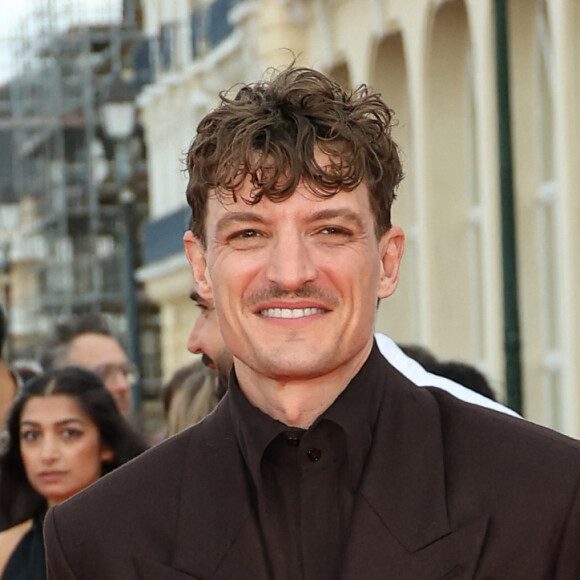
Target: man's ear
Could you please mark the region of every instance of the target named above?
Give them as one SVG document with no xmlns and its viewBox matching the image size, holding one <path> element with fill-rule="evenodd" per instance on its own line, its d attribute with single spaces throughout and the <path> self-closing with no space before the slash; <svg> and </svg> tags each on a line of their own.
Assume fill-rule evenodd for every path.
<svg viewBox="0 0 580 580">
<path fill-rule="evenodd" d="M 382 237 L 379 243 L 379 248 L 381 260 L 381 274 L 379 284 L 378 298 L 386 298 L 393 294 L 398 285 L 400 264 L 403 254 L 405 237 L 402 229 L 397 226 L 392 226 Z"/>
<path fill-rule="evenodd" d="M 186 231 L 183 238 L 186 255 L 190 265 L 196 290 L 202 298 L 211 300 L 213 297 L 211 281 L 208 274 L 206 257 L 206 253 L 200 240 L 190 231 Z"/>
</svg>

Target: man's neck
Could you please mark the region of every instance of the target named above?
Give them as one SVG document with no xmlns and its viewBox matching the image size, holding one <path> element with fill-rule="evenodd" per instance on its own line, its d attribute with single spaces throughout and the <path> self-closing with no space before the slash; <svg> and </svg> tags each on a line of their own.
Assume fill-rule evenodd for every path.
<svg viewBox="0 0 580 580">
<path fill-rule="evenodd" d="M 326 411 L 343 391 L 358 372 L 368 357 L 372 346 L 372 342 L 345 364 L 323 375 L 312 378 L 283 380 L 264 376 L 255 371 L 239 360 L 235 358 L 235 369 L 238 382 L 243 393 L 252 404 L 271 417 L 289 426 L 307 429 L 314 423 L 316 419 Z"/>
</svg>

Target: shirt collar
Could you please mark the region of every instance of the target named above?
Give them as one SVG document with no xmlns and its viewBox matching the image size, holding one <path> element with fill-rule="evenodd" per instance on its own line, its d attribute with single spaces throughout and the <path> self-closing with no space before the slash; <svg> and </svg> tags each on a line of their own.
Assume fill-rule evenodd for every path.
<svg viewBox="0 0 580 580">
<path fill-rule="evenodd" d="M 231 398 L 231 412 L 234 428 L 243 457 L 254 481 L 258 482 L 260 478 L 260 469 L 263 453 L 272 440 L 289 428 L 285 424 L 272 418 L 250 403 L 241 390 L 234 369 L 232 369 L 229 380 L 228 394 Z"/>
<path fill-rule="evenodd" d="M 384 385 L 376 380 L 376 370 L 383 358 L 374 341 L 373 348 L 368 358 L 359 371 L 330 407 L 309 427 L 312 431 L 322 420 L 329 420 L 340 426 L 345 432 L 348 444 L 349 470 L 358 485 L 370 446 L 384 391 Z M 257 484 L 261 479 L 260 471 L 262 458 L 266 448 L 277 436 L 286 431 L 295 432 L 300 431 L 272 418 L 251 404 L 240 389 L 235 372 L 231 372 L 228 391 L 231 398 L 232 420 L 240 448 L 253 480 Z"/>
</svg>

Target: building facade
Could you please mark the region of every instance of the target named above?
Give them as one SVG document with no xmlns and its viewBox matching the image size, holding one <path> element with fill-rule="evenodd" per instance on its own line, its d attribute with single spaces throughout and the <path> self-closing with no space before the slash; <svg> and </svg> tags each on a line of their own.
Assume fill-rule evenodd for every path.
<svg viewBox="0 0 580 580">
<path fill-rule="evenodd" d="M 217 92 L 241 81 L 255 81 L 268 66 L 283 66 L 296 56 L 299 63 L 324 70 L 348 88 L 364 82 L 381 92 L 399 120 L 394 134 L 402 150 L 406 174 L 393 210 L 393 221 L 404 228 L 407 238 L 401 283 L 396 293 L 379 307 L 377 328 L 400 342 L 424 344 L 441 358 L 469 361 L 485 373 L 501 399 L 506 393 L 505 316 L 504 289 L 517 291 L 520 337 L 507 336 L 520 347 L 524 416 L 574 436 L 580 436 L 580 311 L 574 290 L 580 284 L 580 232 L 575 225 L 580 217 L 580 109 L 576 96 L 580 87 L 580 4 L 575 0 L 507 0 L 508 64 L 511 118 L 505 118 L 498 108 L 496 31 L 499 25 L 495 6 L 504 3 L 487 0 L 367 0 L 364 8 L 355 0 L 217 0 L 213 2 L 149 0 L 143 2 L 145 28 L 158 66 L 156 78 L 139 96 L 148 150 L 151 208 L 146 244 L 149 258 L 139 274 L 151 298 L 161 306 L 163 368 L 167 375 L 189 358 L 184 345 L 196 312 L 188 301 L 191 279 L 181 246 L 181 235 L 188 225 L 182 159 L 202 115 L 216 102 Z M 513 193 L 516 278 L 503 281 L 504 239 L 499 128 L 510 125 Z"/>
<path fill-rule="evenodd" d="M 155 391 L 159 382 L 157 308 L 131 286 L 134 267 L 132 256 L 139 254 L 139 224 L 148 213 L 148 183 L 142 133 L 137 122 L 123 143 L 127 178 L 121 183 L 117 151 L 121 148 L 115 137 L 106 133 L 103 120 L 104 105 L 112 98 L 114 87 L 125 77 L 141 82 L 139 74 L 147 76 L 147 66 L 139 68 L 139 50 L 143 43 L 138 2 L 134 0 L 104 0 L 90 13 L 82 0 L 62 0 L 49 3 L 37 0 L 30 3 L 30 12 L 6 48 L 12 53 L 15 74 L 0 89 L 0 151 L 2 155 L 0 186 L 0 297 L 8 313 L 10 333 L 10 359 L 37 359 L 57 323 L 72 316 L 98 312 L 108 316 L 112 328 L 127 345 L 131 356 L 140 367 L 143 387 Z M 134 300 L 141 332 L 131 332 L 127 304 Z M 130 202 L 121 195 L 130 190 Z"/>
</svg>

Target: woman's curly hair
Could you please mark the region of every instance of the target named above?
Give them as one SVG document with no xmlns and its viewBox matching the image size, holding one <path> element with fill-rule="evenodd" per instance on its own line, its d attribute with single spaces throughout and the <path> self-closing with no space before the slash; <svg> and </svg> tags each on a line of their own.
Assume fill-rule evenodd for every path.
<svg viewBox="0 0 580 580">
<path fill-rule="evenodd" d="M 248 177 L 252 187 L 249 198 L 243 197 L 248 203 L 256 204 L 265 196 L 275 202 L 286 200 L 302 180 L 316 196 L 329 197 L 340 191 L 352 191 L 363 181 L 369 189 L 377 237 L 381 235 L 391 227 L 390 211 L 396 188 L 403 176 L 397 145 L 392 139 L 393 112 L 382 101 L 379 94 L 371 92 L 364 84 L 349 93 L 327 76 L 313 69 L 291 66 L 267 80 L 241 87 L 232 99 L 226 91 L 220 94 L 221 104 L 202 119 L 186 159 L 188 175 L 187 199 L 192 211 L 191 230 L 205 244 L 205 215 L 209 195 L 236 199 L 242 185 Z M 328 156 L 323 165 L 319 164 L 315 155 L 317 151 Z"/>
</svg>

